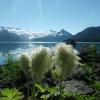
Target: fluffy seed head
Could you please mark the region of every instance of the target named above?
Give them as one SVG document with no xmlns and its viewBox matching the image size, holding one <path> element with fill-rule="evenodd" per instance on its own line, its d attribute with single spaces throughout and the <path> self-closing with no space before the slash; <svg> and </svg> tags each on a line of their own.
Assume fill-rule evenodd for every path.
<svg viewBox="0 0 100 100">
<path fill-rule="evenodd" d="M 26 53 L 24 53 L 20 55 L 19 60 L 20 66 L 21 66 L 23 71 L 25 75 L 25 76 L 29 76 L 30 74 L 30 70 L 29 72 L 30 68 L 30 60 L 31 62 L 29 55 Z"/>
<path fill-rule="evenodd" d="M 49 51 L 45 48 L 38 48 L 34 54 L 32 56 L 31 65 L 31 69 L 32 73 L 31 71 L 33 79 L 37 79 L 38 80 L 42 78 L 44 73 L 50 68 L 51 60 L 51 56 L 50 52 L 47 52 Z"/>
<path fill-rule="evenodd" d="M 71 45 L 68 45 L 64 43 L 59 43 L 61 44 L 56 45 L 55 50 L 55 61 L 58 66 L 62 68 L 62 72 L 63 78 L 66 78 L 68 75 L 72 70 L 72 68 L 78 64 L 79 64 L 79 60 L 80 58 L 75 54 L 74 49 Z"/>
</svg>

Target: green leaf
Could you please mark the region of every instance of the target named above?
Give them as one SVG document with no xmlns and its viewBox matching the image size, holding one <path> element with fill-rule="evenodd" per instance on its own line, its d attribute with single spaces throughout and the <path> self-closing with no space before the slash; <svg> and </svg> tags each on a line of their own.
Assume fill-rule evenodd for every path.
<svg viewBox="0 0 100 100">
<path fill-rule="evenodd" d="M 15 88 L 12 89 L 6 88 L 0 91 L 1 93 L 0 100 L 20 100 L 21 96 L 21 93 Z"/>
<path fill-rule="evenodd" d="M 92 85 L 98 89 L 100 89 L 100 81 L 94 81 L 96 82 Z"/>
<path fill-rule="evenodd" d="M 43 99 L 47 99 L 52 95 L 48 94 L 45 94 L 47 95 L 43 95 L 39 98 Z"/>
<path fill-rule="evenodd" d="M 47 91 L 51 93 L 56 93 L 57 91 L 58 90 L 54 87 L 48 87 Z"/>
<path fill-rule="evenodd" d="M 43 93 L 47 90 L 39 84 L 36 83 L 35 86 L 36 87 Z"/>
</svg>

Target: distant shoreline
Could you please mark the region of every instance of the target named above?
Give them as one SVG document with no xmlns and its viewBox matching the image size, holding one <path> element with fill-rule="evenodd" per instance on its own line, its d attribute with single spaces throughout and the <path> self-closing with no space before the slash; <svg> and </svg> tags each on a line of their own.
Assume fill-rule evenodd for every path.
<svg viewBox="0 0 100 100">
<path fill-rule="evenodd" d="M 35 42 L 30 41 L 26 42 L 27 41 L 0 41 L 0 43 L 62 43 L 60 42 L 37 42 L 33 41 Z"/>
<path fill-rule="evenodd" d="M 39 42 L 35 41 L 37 42 L 33 41 L 34 42 L 30 41 L 0 41 L 0 43 L 63 43 L 61 42 L 50 42 L 46 41 L 48 42 L 41 42 L 43 41 Z M 100 42 L 75 42 L 78 43 L 100 43 Z M 65 41 L 64 43 L 66 43 Z"/>
<path fill-rule="evenodd" d="M 100 42 L 75 42 L 78 43 L 100 43 Z"/>
</svg>

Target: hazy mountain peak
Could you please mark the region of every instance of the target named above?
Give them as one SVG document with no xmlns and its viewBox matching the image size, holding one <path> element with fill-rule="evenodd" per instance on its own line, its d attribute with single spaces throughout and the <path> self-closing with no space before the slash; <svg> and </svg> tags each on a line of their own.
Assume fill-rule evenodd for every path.
<svg viewBox="0 0 100 100">
<path fill-rule="evenodd" d="M 34 41 L 43 41 L 47 42 L 45 41 L 50 42 L 61 42 L 65 40 L 66 38 L 70 38 L 72 35 L 68 32 L 64 30 L 62 30 L 58 32 L 52 30 L 48 30 L 50 31 L 45 35 L 42 37 L 34 39 L 31 40 Z"/>
<path fill-rule="evenodd" d="M 66 30 L 62 29 L 61 28 L 60 32 L 68 32 Z"/>
<path fill-rule="evenodd" d="M 62 29 L 57 33 L 61 35 L 72 36 L 72 34 L 63 29 Z"/>
<path fill-rule="evenodd" d="M 47 41 L 52 42 L 50 41 L 54 42 L 52 41 L 58 41 L 58 42 L 62 41 L 66 38 L 68 38 L 72 36 L 71 34 L 63 29 L 61 31 L 57 32 L 53 30 L 49 30 L 49 32 L 41 33 L 34 33 L 33 31 L 27 30 L 22 29 L 13 27 L 0 27 L 0 41 L 29 41 L 30 40 L 35 41 L 35 40 L 39 42 L 40 41 Z"/>
</svg>

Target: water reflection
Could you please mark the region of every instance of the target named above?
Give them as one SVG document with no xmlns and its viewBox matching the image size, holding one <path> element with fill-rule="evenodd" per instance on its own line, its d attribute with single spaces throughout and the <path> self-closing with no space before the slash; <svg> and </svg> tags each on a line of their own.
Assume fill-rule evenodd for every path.
<svg viewBox="0 0 100 100">
<path fill-rule="evenodd" d="M 25 49 L 29 47 L 29 44 L 26 44 L 22 43 L 24 44 L 20 43 L 0 43 L 0 52 L 1 52 L 5 53 L 9 51 L 13 51 L 20 48 L 21 49 Z"/>
<path fill-rule="evenodd" d="M 50 47 L 50 48 L 54 46 L 58 43 L 60 42 L 0 42 L 0 64 L 3 64 L 5 62 L 6 58 L 7 57 L 5 57 L 10 50 L 11 54 L 13 54 L 15 56 L 23 52 L 27 52 L 25 51 L 29 52 L 34 48 L 42 45 L 42 46 L 46 47 Z M 98 52 L 100 52 L 100 43 L 88 43 L 84 42 L 86 43 L 82 42 L 81 43 L 77 43 L 76 49 L 79 50 L 81 49 L 79 48 L 81 48 L 88 44 L 95 44 L 97 48 Z"/>
<path fill-rule="evenodd" d="M 9 52 L 15 57 L 19 54 L 23 52 L 29 52 L 34 48 L 40 46 L 48 47 L 52 47 L 56 45 L 58 43 L 54 42 L 55 43 L 47 42 L 48 43 L 40 42 L 41 43 L 37 42 L 5 42 L 3 43 L 4 42 L 0 43 L 0 64 L 4 64 L 6 60 L 6 56 L 8 53 Z"/>
<path fill-rule="evenodd" d="M 5 53 L 9 52 L 9 51 L 13 52 L 19 50 L 17 51 L 22 50 L 26 50 L 27 49 L 36 47 L 41 45 L 46 47 L 50 47 L 55 45 L 56 44 L 58 43 L 54 42 L 53 43 L 49 42 L 46 43 L 42 42 L 38 43 L 40 42 L 9 42 L 11 43 L 7 42 L 9 43 L 5 42 L 7 43 L 0 43 L 0 52 Z"/>
</svg>

